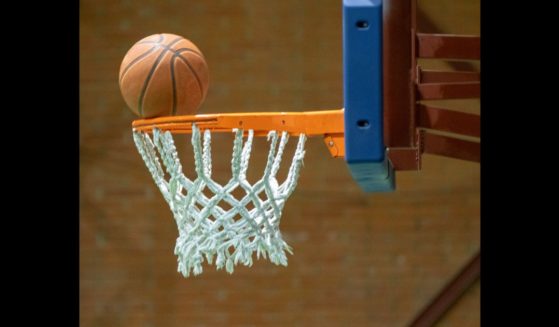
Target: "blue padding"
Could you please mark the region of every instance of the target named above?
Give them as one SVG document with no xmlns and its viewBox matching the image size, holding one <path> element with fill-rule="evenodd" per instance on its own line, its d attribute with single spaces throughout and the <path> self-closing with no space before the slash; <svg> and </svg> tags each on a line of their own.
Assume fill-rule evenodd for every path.
<svg viewBox="0 0 559 327">
<path fill-rule="evenodd" d="M 345 157 L 346 161 L 353 177 L 364 190 L 369 192 L 394 190 L 394 173 L 392 167 L 385 154 L 386 150 L 383 139 L 382 36 L 382 0 L 343 0 L 343 55 L 344 77 L 344 95 Z"/>
</svg>

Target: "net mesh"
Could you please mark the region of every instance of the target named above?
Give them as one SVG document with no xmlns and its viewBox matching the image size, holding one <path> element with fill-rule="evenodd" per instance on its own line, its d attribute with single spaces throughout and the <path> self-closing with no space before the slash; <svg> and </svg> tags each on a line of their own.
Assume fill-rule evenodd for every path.
<svg viewBox="0 0 559 327">
<path fill-rule="evenodd" d="M 254 185 L 248 182 L 246 176 L 253 140 L 253 131 L 249 129 L 247 139 L 243 144 L 243 131 L 238 129 L 233 130 L 234 138 L 231 166 L 232 177 L 224 186 L 212 180 L 211 135 L 209 130 L 204 131 L 202 140 L 199 128 L 193 124 L 191 141 L 194 152 L 196 177 L 193 181 L 184 175 L 174 142 L 172 134 L 155 128 L 152 137 L 147 133 L 133 132 L 134 140 L 138 150 L 159 189 L 168 203 L 176 221 L 179 234 L 174 251 L 178 258 L 178 271 L 185 277 L 202 273 L 204 259 L 209 265 L 215 260 L 216 269 L 225 268 L 227 272 L 232 273 L 236 264 L 252 265 L 254 251 L 258 258 L 263 257 L 278 265 L 287 265 L 286 251 L 292 253 L 290 246 L 283 240 L 279 227 L 282 210 L 286 201 L 296 186 L 304 156 L 305 135 L 301 134 L 285 181 L 280 185 L 276 177 L 288 139 L 288 134 L 284 132 L 279 135 L 274 131 L 269 132 L 268 137 L 270 147 L 263 175 Z M 231 193 L 239 188 L 243 190 L 245 195 L 240 199 L 235 198 Z M 219 205 L 227 202 L 227 210 Z"/>
</svg>

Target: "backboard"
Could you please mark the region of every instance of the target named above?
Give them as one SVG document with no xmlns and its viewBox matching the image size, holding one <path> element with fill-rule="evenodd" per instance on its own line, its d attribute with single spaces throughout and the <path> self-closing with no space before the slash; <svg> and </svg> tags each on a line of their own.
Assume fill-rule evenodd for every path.
<svg viewBox="0 0 559 327">
<path fill-rule="evenodd" d="M 439 100 L 470 99 L 480 97 L 480 77 L 479 70 L 463 61 L 476 61 L 480 59 L 480 37 L 476 35 L 436 34 L 419 33 L 417 25 L 418 16 L 424 21 L 428 21 L 417 9 L 417 1 L 363 0 L 343 0 L 343 47 L 345 160 L 353 177 L 363 190 L 368 192 L 391 191 L 395 189 L 395 171 L 421 169 L 421 156 L 427 153 L 463 160 L 480 162 L 480 115 L 454 110 L 450 110 L 438 105 Z M 422 68 L 422 60 L 445 62 L 451 69 L 439 70 Z"/>
<path fill-rule="evenodd" d="M 344 110 L 345 158 L 354 180 L 367 192 L 392 191 L 395 187 L 395 180 L 394 169 L 386 154 L 386 147 L 383 136 L 383 68 L 382 53 L 383 13 L 381 0 L 343 0 L 343 61 L 344 83 Z"/>
</svg>

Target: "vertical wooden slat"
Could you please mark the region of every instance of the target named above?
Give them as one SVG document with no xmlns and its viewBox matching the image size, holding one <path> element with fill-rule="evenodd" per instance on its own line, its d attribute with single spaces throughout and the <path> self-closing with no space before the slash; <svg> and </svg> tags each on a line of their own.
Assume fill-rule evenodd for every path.
<svg viewBox="0 0 559 327">
<path fill-rule="evenodd" d="M 414 137 L 413 106 L 409 106 L 413 101 L 410 97 L 411 85 L 410 70 L 411 72 L 413 54 L 412 49 L 412 3 L 415 1 L 406 0 L 402 1 L 390 1 L 389 5 L 383 5 L 383 57 L 384 133 L 385 144 L 389 147 L 413 147 Z"/>
</svg>

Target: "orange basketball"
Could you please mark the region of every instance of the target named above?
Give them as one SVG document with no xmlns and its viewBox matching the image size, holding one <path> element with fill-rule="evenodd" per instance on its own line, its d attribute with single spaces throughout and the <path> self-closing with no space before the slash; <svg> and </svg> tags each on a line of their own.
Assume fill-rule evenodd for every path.
<svg viewBox="0 0 559 327">
<path fill-rule="evenodd" d="M 209 82 L 209 77 L 207 64 L 203 55 L 196 45 L 183 37 L 172 34 L 155 34 L 147 37 L 135 43 L 125 56 L 120 66 L 119 81 L 120 90 L 125 101 L 132 111 L 139 116 L 144 118 L 173 115 L 188 115 L 195 114 L 205 98 L 208 90 Z"/>
</svg>

